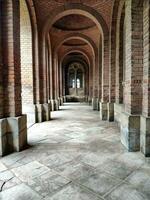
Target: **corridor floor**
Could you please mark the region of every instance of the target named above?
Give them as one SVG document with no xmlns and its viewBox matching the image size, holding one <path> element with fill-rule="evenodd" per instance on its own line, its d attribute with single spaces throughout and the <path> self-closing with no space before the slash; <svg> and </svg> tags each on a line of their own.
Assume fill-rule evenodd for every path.
<svg viewBox="0 0 150 200">
<path fill-rule="evenodd" d="M 120 143 L 119 130 L 115 122 L 111 123 L 104 121 L 100 121 L 99 116 L 99 112 L 93 111 L 91 107 L 85 104 L 75 103 L 71 103 L 69 104 L 64 104 L 59 111 L 51 113 L 53 120 L 46 122 L 33 125 L 28 132 L 28 139 L 30 146 L 27 150 L 6 156 L 0 159 L 0 200 L 81 200 L 150 200 L 150 163 L 139 153 L 128 153 Z"/>
</svg>

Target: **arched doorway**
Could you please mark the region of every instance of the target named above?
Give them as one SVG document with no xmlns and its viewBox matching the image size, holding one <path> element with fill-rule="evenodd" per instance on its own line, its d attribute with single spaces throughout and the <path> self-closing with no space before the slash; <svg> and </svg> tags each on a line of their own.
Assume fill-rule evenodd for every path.
<svg viewBox="0 0 150 200">
<path fill-rule="evenodd" d="M 69 66 L 66 70 L 66 88 L 65 86 L 66 90 L 66 94 L 74 97 L 84 97 L 85 95 L 85 80 L 86 82 L 85 77 L 85 72 L 84 67 L 81 63 L 77 62 L 74 62 L 69 65 Z"/>
</svg>

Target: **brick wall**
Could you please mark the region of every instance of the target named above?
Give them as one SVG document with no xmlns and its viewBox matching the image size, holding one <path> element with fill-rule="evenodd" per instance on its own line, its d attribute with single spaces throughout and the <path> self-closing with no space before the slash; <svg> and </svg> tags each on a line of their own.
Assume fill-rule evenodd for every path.
<svg viewBox="0 0 150 200">
<path fill-rule="evenodd" d="M 144 56 L 143 76 L 143 115 L 147 117 L 148 116 L 150 116 L 150 4 L 149 0 L 145 0 L 144 2 L 143 17 L 143 33 L 144 37 L 143 38 Z"/>
<path fill-rule="evenodd" d="M 125 44 L 126 42 L 125 61 L 126 68 L 125 75 L 125 106 L 126 112 L 130 113 L 131 114 L 141 114 L 142 108 L 142 94 L 143 64 L 143 10 L 142 5 L 138 6 L 137 2 L 139 2 L 140 1 L 132 0 L 126 0 L 125 17 L 125 23 L 126 29 L 125 36 L 126 34 Z"/>
<path fill-rule="evenodd" d="M 3 107 L 4 111 L 4 115 L 5 117 L 12 116 L 18 116 L 22 113 L 21 106 L 21 83 L 20 62 L 20 25 L 19 2 L 18 0 L 14 1 L 10 0 L 6 0 L 1 2 L 2 4 L 2 50 L 3 48 L 2 54 L 3 60 L 2 58 L 4 74 L 3 75 L 3 83 L 5 87 L 4 92 L 4 103 Z"/>
<path fill-rule="evenodd" d="M 22 103 L 25 104 L 33 104 L 33 76 L 32 57 L 32 33 L 30 20 L 29 16 L 28 9 L 24 0 L 21 0 L 20 3 L 20 11 L 21 15 L 20 24 L 21 31 L 20 35 L 21 47 L 21 72 L 22 90 Z"/>
<path fill-rule="evenodd" d="M 1 1 L 0 4 L 0 118 L 4 117 L 3 116 L 3 85 L 2 76 L 3 78 L 2 73 L 3 73 L 2 70 L 2 50 L 1 35 Z"/>
</svg>

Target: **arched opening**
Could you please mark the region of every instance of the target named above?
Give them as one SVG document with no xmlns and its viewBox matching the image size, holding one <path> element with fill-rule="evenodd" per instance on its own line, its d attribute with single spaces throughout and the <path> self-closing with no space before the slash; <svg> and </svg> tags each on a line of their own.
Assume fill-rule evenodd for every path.
<svg viewBox="0 0 150 200">
<path fill-rule="evenodd" d="M 89 78 L 90 80 L 89 73 L 89 67 L 90 67 L 87 61 L 85 55 L 80 52 L 74 52 L 67 54 L 64 58 L 62 64 L 63 78 L 64 96 L 66 96 L 66 101 L 83 101 L 87 101 L 87 97 L 89 93 Z"/>
<path fill-rule="evenodd" d="M 85 74 L 84 65 L 82 63 L 78 62 L 73 62 L 71 63 L 67 66 L 66 67 L 65 71 L 66 83 L 66 87 L 65 85 L 66 91 L 66 95 L 72 96 L 73 98 L 84 97 L 85 95 L 85 91 L 84 93 L 85 89 L 84 86 L 85 82 L 85 78 L 84 80 Z"/>
<path fill-rule="evenodd" d="M 89 7 L 84 5 L 78 7 L 78 4 L 70 4 L 66 8 L 59 6 L 57 10 L 54 9 L 52 13 L 47 18 L 47 20 L 43 26 L 43 32 L 40 36 L 43 43 L 40 44 L 40 48 L 43 52 L 40 56 L 41 73 L 44 73 L 45 69 L 44 68 L 45 65 L 43 61 L 45 56 L 44 53 L 45 43 L 45 39 L 49 33 L 52 40 L 52 49 L 55 49 L 56 45 L 61 38 L 61 33 L 63 38 L 67 32 L 74 32 L 75 34 L 82 33 L 86 33 L 91 36 L 94 43 L 99 43 L 99 39 L 101 38 L 101 54 L 102 56 L 101 63 L 99 63 L 98 52 L 97 50 L 94 61 L 93 76 L 94 81 L 90 90 L 93 92 L 90 92 L 91 96 L 90 99 L 94 98 L 97 105 L 95 110 L 98 108 L 99 102 L 99 96 L 102 102 L 107 102 L 109 95 L 108 96 L 109 80 L 108 81 L 107 76 L 109 69 L 109 64 L 108 60 L 109 56 L 109 51 L 108 46 L 109 48 L 108 28 L 106 23 L 101 15 L 93 10 Z M 57 88 L 60 88 L 56 85 L 58 84 L 56 73 L 53 77 L 53 86 L 55 93 L 54 98 L 58 100 L 60 92 L 56 92 Z M 61 55 L 57 55 L 52 58 L 53 62 L 54 71 L 60 71 L 57 69 L 60 62 Z M 78 20 L 81 18 L 87 21 L 87 24 L 81 24 Z M 71 17 L 71 18 L 77 18 L 76 23 L 72 22 L 72 20 L 67 19 Z M 93 31 L 96 27 L 97 31 L 95 34 L 98 37 L 93 37 L 94 33 Z M 103 76 L 99 80 L 99 74 L 101 70 Z M 80 26 L 80 27 L 76 27 L 76 24 Z M 46 84 L 42 87 L 46 88 Z M 98 68 L 101 64 L 101 69 Z M 68 23 L 70 23 L 68 29 Z M 59 37 L 57 36 L 59 32 Z M 90 32 L 86 32 L 92 30 Z M 46 95 L 44 98 L 46 99 Z M 96 47 L 99 48 L 99 46 Z"/>
<path fill-rule="evenodd" d="M 33 87 L 33 62 L 32 35 L 32 29 L 31 24 L 30 17 L 27 5 L 25 0 L 21 0 L 23 1 L 20 1 L 20 37 L 21 57 L 21 77 L 22 91 L 21 95 L 22 99 L 22 110 L 23 114 L 27 114 L 27 121 L 28 127 L 35 123 L 35 113 Z"/>
</svg>

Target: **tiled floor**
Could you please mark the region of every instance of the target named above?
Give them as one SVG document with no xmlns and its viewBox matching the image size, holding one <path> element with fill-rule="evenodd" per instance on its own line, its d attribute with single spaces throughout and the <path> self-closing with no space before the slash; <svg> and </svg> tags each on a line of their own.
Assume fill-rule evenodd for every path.
<svg viewBox="0 0 150 200">
<path fill-rule="evenodd" d="M 119 131 L 115 123 L 100 121 L 98 112 L 91 109 L 88 105 L 75 103 L 77 104 L 65 104 L 60 111 L 54 112 L 52 114 L 53 121 L 36 124 L 29 129 L 28 138 L 30 146 L 28 149 L 19 153 L 15 153 L 0 159 L 0 200 L 87 200 L 150 200 L 150 165 L 146 159 L 139 153 L 128 153 L 121 144 Z"/>
</svg>

